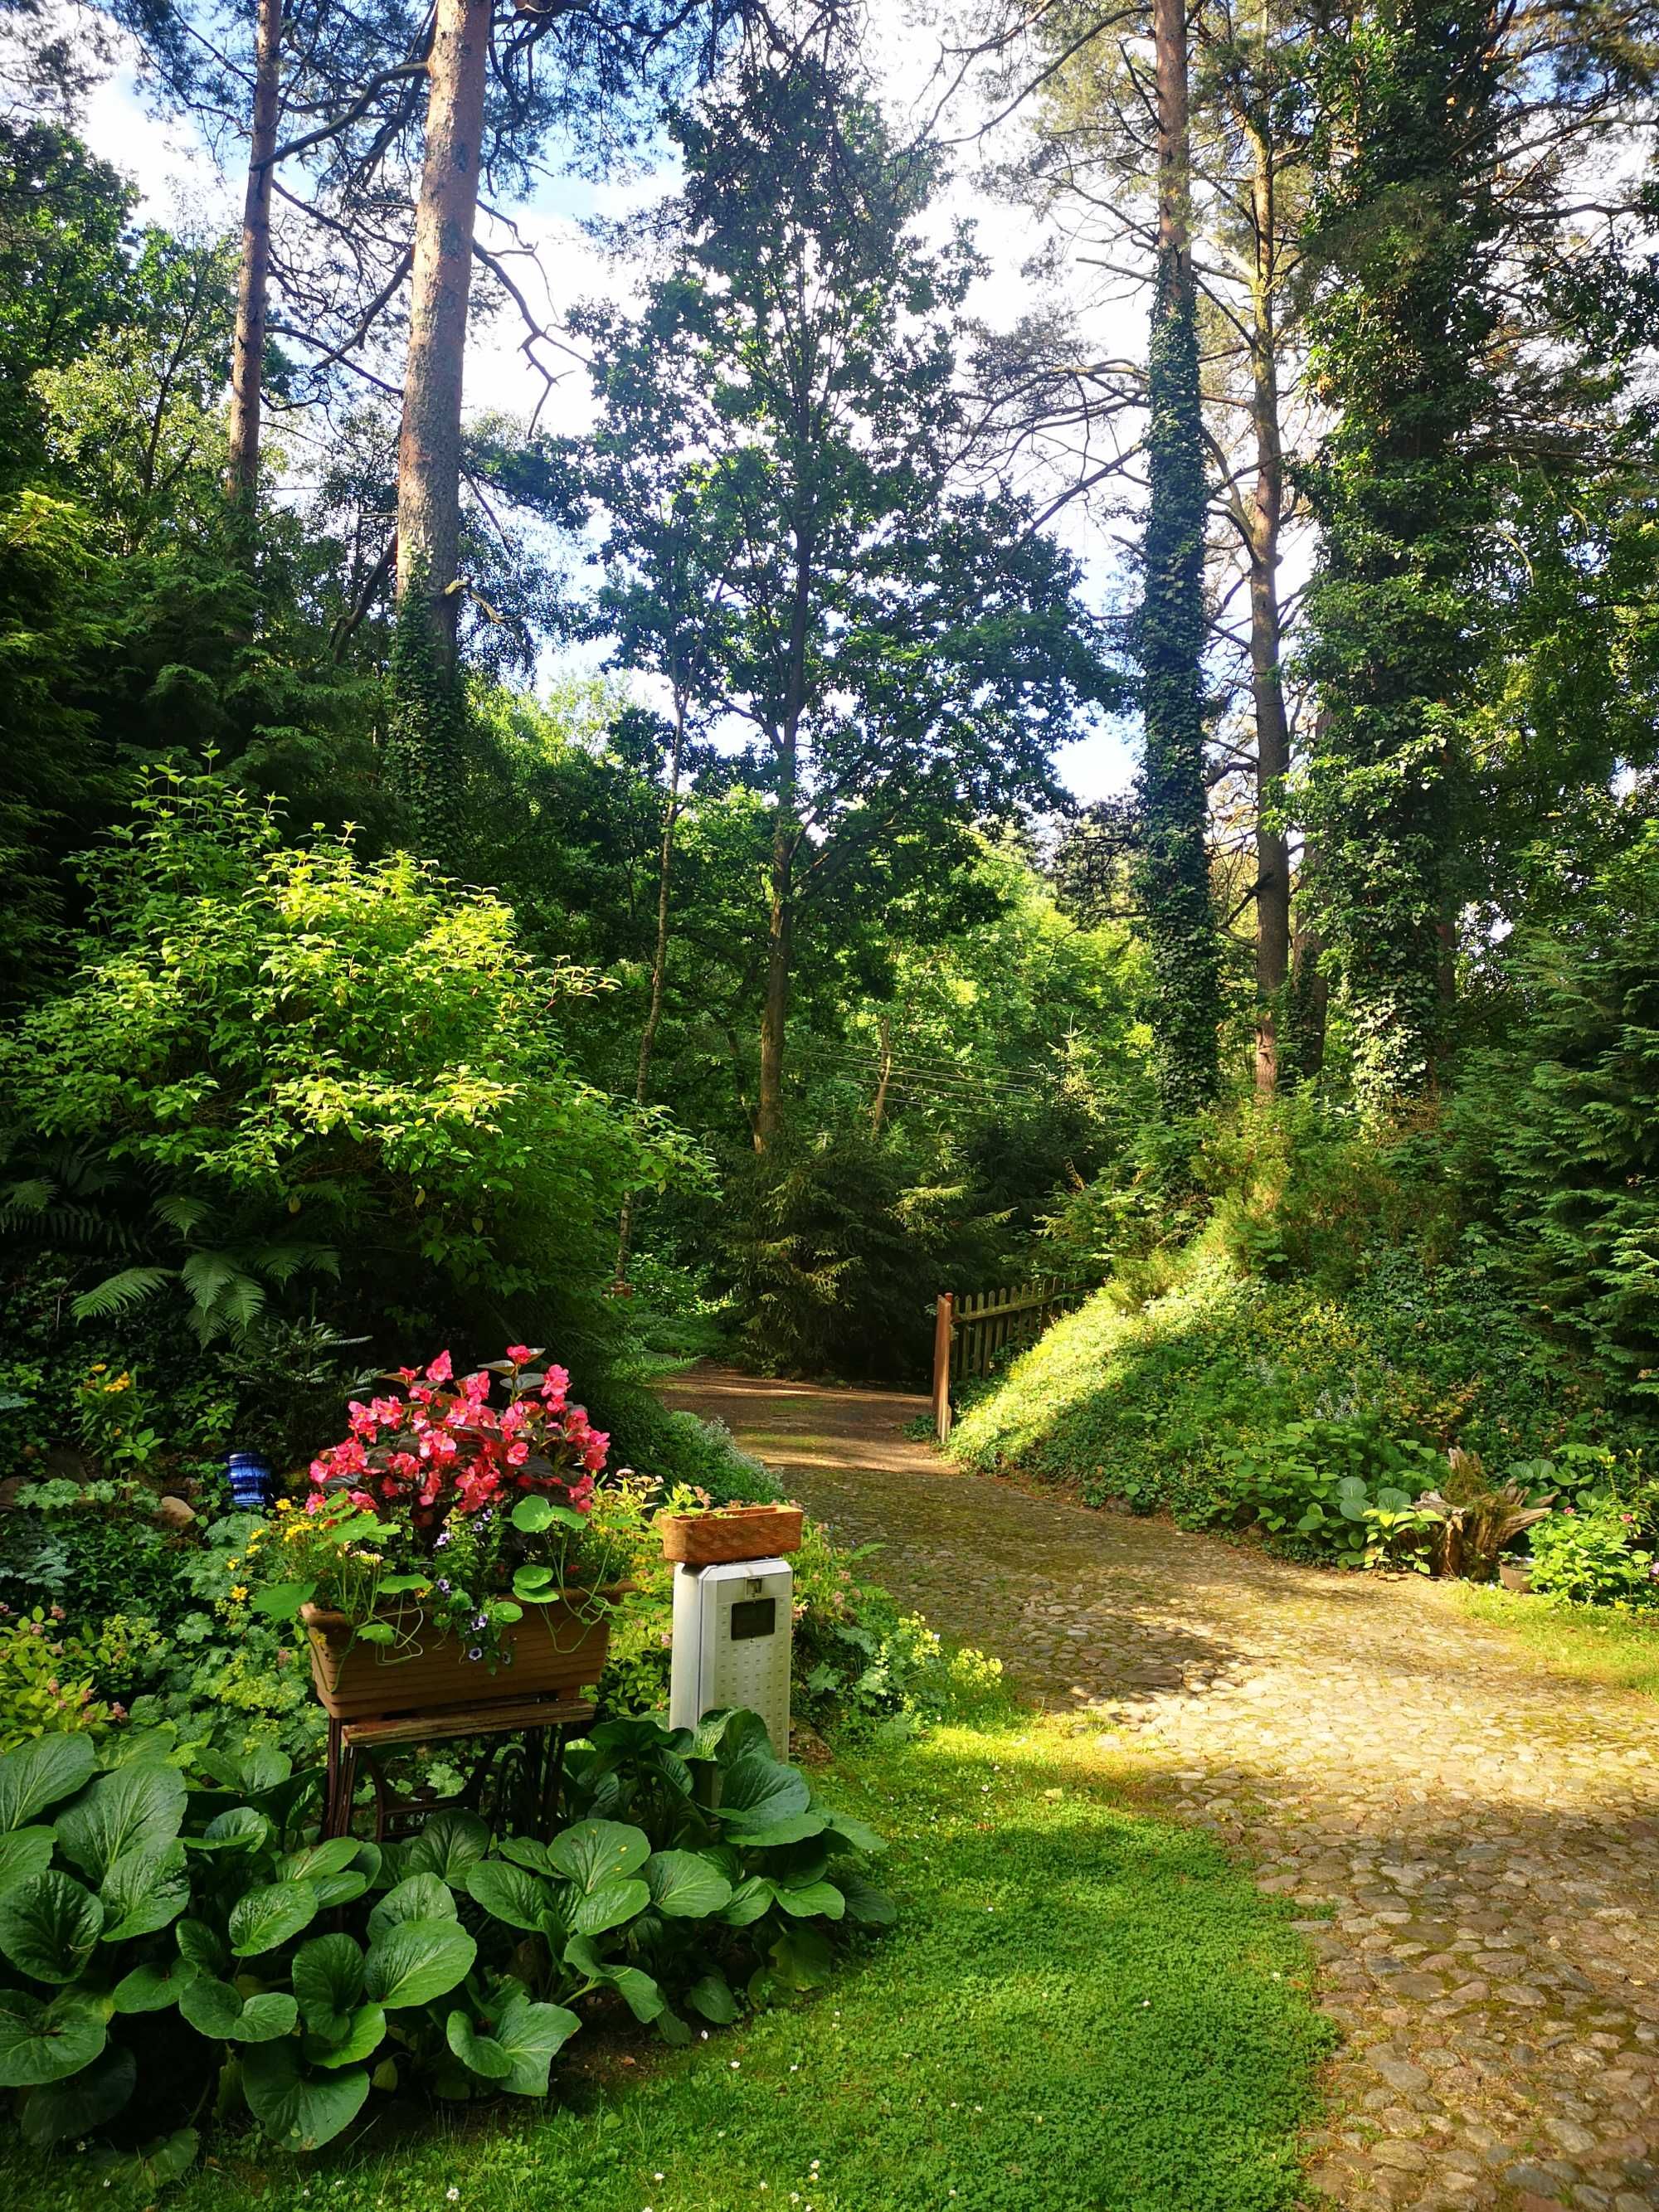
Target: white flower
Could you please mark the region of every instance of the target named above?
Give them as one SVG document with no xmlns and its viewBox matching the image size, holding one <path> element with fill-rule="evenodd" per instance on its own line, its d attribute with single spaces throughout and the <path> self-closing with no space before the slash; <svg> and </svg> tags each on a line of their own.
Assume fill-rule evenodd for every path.
<svg viewBox="0 0 1659 2212">
<path fill-rule="evenodd" d="M 739 2070 L 740 2062 L 735 2061 L 729 2062 L 730 2070 Z"/>
<path fill-rule="evenodd" d="M 460 2192 L 458 2186 L 452 2185 L 446 2191 L 447 2200 L 451 2203 L 459 2201 Z"/>
</svg>

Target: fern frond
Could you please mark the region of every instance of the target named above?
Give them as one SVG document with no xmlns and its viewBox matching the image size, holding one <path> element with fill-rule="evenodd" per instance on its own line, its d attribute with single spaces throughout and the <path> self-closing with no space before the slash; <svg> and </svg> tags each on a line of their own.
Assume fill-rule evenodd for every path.
<svg viewBox="0 0 1659 2212">
<path fill-rule="evenodd" d="M 142 1266 L 123 1270 L 78 1297 L 74 1303 L 73 1313 L 76 1321 L 103 1318 L 131 1310 L 149 1297 L 176 1275 L 176 1271 L 169 1268 Z"/>
<path fill-rule="evenodd" d="M 152 1210 L 157 1218 L 180 1235 L 189 1237 L 198 1234 L 213 1216 L 214 1209 L 208 1201 L 182 1194 L 167 1194 L 155 1200 Z"/>
</svg>

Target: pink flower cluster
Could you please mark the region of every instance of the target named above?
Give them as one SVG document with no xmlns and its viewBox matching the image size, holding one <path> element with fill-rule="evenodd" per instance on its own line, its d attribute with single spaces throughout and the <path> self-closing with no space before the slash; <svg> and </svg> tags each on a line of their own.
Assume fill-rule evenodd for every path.
<svg viewBox="0 0 1659 2212">
<path fill-rule="evenodd" d="M 455 1512 L 471 1516 L 494 1505 L 505 1492 L 540 1492 L 584 1512 L 591 1507 L 595 1478 L 605 1464 L 610 1437 L 592 1427 L 585 1407 L 568 1403 L 569 1375 L 557 1364 L 532 1372 L 539 1354 L 526 1346 L 513 1346 L 505 1355 L 508 1402 L 499 1410 L 491 1404 L 492 1376 L 483 1370 L 455 1380 L 450 1353 L 441 1352 L 423 1372 L 411 1366 L 397 1370 L 405 1394 L 379 1395 L 349 1407 L 350 1434 L 313 1461 L 307 1511 L 321 1511 L 344 1498 L 356 1507 L 383 1515 L 401 1509 L 420 1527 L 432 1528 Z"/>
</svg>

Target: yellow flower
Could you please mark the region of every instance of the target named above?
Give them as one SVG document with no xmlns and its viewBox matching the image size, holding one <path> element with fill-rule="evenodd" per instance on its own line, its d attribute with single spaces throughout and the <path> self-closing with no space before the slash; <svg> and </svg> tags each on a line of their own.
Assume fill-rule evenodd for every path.
<svg viewBox="0 0 1659 2212">
<path fill-rule="evenodd" d="M 248 1595 L 247 1587 L 240 1583 L 232 1586 L 229 1595 L 232 1600 L 239 1601 L 246 1599 Z"/>
<path fill-rule="evenodd" d="M 303 1537 L 306 1532 L 305 1522 L 290 1522 L 284 1529 L 283 1533 L 285 1540 L 291 1542 Z"/>
<path fill-rule="evenodd" d="M 281 1514 L 293 1511 L 293 1504 L 291 1499 L 283 1498 L 276 1502 L 275 1510 Z"/>
</svg>

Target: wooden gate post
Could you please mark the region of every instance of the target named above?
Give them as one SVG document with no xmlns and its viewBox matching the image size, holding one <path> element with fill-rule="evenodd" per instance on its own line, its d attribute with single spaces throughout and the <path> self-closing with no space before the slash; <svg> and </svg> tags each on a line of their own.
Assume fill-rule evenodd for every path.
<svg viewBox="0 0 1659 2212">
<path fill-rule="evenodd" d="M 955 1305 L 953 1294 L 941 1291 L 937 1297 L 933 1356 L 933 1414 L 938 1441 L 942 1446 L 948 1439 L 951 1424 L 950 1380 Z"/>
</svg>

